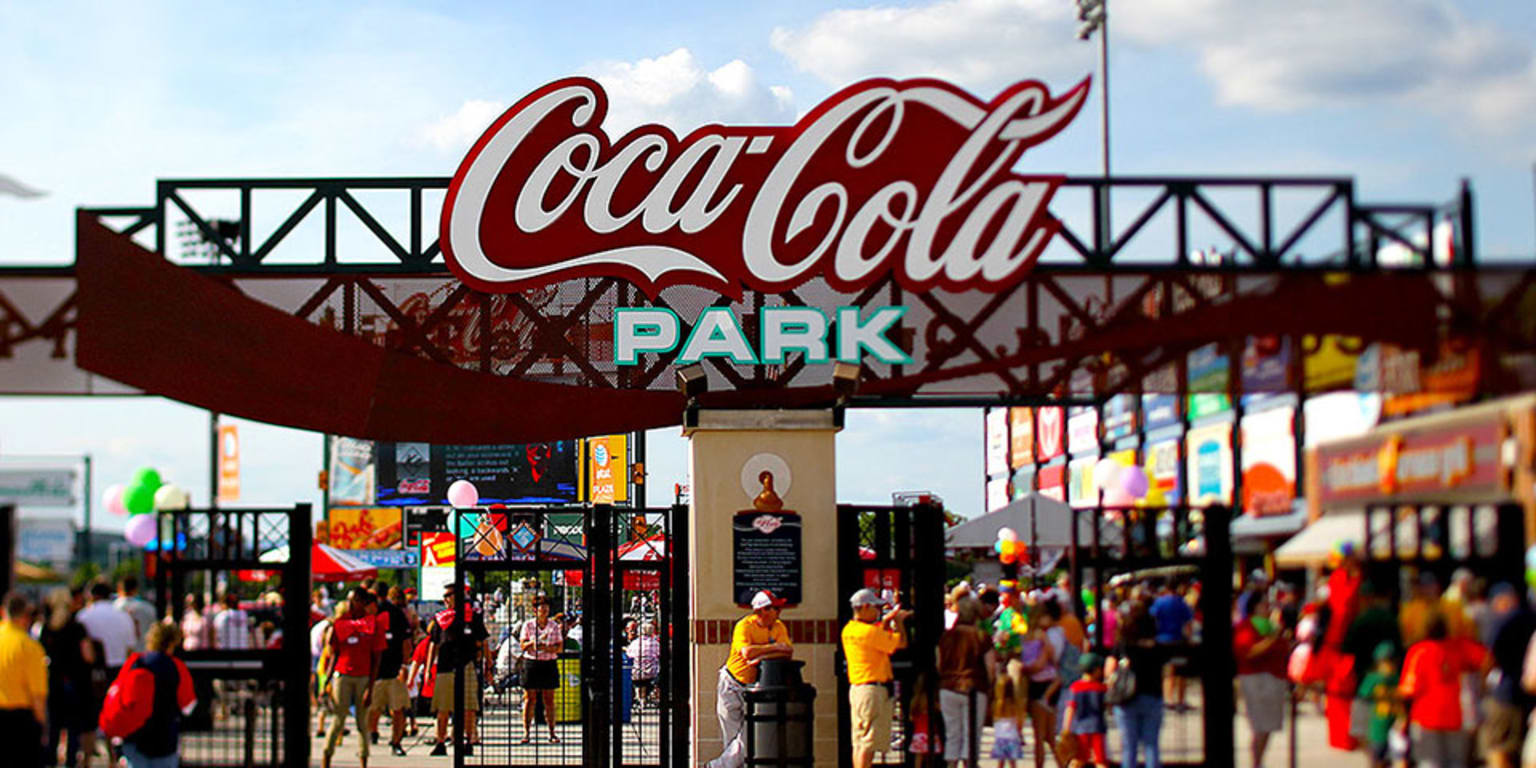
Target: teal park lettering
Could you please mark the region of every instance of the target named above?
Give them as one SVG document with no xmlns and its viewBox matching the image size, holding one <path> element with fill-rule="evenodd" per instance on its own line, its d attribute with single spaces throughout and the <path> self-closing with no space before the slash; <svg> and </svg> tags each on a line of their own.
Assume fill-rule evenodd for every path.
<svg viewBox="0 0 1536 768">
<path fill-rule="evenodd" d="M 906 307 L 879 307 L 863 318 L 858 307 L 838 307 L 830 318 L 822 309 L 803 307 L 768 307 L 759 312 L 759 349 L 752 347 L 733 312 L 725 307 L 706 308 L 684 340 L 680 319 L 673 311 L 663 308 L 620 308 L 615 311 L 614 334 L 615 364 L 637 365 L 642 354 L 663 354 L 680 348 L 675 363 L 685 366 L 710 357 L 725 358 L 738 365 L 782 364 L 790 353 L 802 353 L 807 363 L 860 362 L 865 354 L 885 364 L 910 364 L 911 359 L 886 334 L 906 312 Z"/>
</svg>

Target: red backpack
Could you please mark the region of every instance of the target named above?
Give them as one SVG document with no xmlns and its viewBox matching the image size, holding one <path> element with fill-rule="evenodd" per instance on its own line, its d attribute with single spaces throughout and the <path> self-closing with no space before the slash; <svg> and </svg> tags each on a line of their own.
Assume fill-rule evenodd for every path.
<svg viewBox="0 0 1536 768">
<path fill-rule="evenodd" d="M 154 713 L 155 677 L 149 669 L 136 666 L 137 656 L 130 659 L 109 689 L 102 706 L 99 723 L 101 730 L 110 738 L 126 738 L 141 729 Z"/>
</svg>

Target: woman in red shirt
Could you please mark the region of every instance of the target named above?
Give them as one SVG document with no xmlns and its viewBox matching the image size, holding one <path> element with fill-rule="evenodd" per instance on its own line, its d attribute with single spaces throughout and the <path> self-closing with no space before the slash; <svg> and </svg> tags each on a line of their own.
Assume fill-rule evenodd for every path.
<svg viewBox="0 0 1536 768">
<path fill-rule="evenodd" d="M 1430 621 L 1427 638 L 1411 646 L 1405 658 L 1399 686 L 1400 696 L 1409 702 L 1409 720 L 1416 729 L 1412 739 L 1415 760 L 1421 764 L 1440 766 L 1466 766 L 1470 750 L 1467 732 L 1462 730 L 1461 679 L 1464 673 L 1487 672 L 1492 660 L 1484 647 L 1470 639 L 1449 637 L 1448 625 L 1443 615 L 1436 614 Z"/>
</svg>

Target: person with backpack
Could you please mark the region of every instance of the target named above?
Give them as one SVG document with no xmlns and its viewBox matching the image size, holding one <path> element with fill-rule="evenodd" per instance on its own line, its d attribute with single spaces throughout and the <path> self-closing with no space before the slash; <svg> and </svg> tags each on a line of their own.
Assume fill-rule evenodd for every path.
<svg viewBox="0 0 1536 768">
<path fill-rule="evenodd" d="M 1121 732 L 1122 768 L 1136 768 L 1138 748 L 1144 755 L 1146 768 L 1160 768 L 1160 735 L 1163 718 L 1163 669 L 1168 657 L 1167 649 L 1156 642 L 1157 626 L 1142 603 L 1133 601 L 1125 617 L 1120 623 L 1115 665 L 1110 675 L 1106 703 L 1112 706 Z"/>
<path fill-rule="evenodd" d="M 178 768 L 181 719 L 192 712 L 197 703 L 191 675 L 184 663 L 173 655 L 181 639 L 175 624 L 154 623 L 144 638 L 145 651 L 130 656 L 109 690 L 99 724 L 108 737 L 121 740 L 121 753 L 130 768 Z"/>
</svg>

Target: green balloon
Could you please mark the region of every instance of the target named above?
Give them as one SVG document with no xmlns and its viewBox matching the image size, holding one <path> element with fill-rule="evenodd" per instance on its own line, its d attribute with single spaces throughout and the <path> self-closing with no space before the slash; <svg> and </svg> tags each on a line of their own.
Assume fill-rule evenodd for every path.
<svg viewBox="0 0 1536 768">
<path fill-rule="evenodd" d="M 128 512 L 130 516 L 148 513 L 154 511 L 154 504 L 155 488 L 136 482 L 123 492 L 123 506 Z"/>
<path fill-rule="evenodd" d="M 1256 631 L 1262 636 L 1268 636 L 1273 632 L 1274 628 L 1272 623 L 1267 617 L 1257 616 L 1250 619 Z"/>
<path fill-rule="evenodd" d="M 145 467 L 136 471 L 130 486 L 137 485 L 147 487 L 151 495 L 162 485 L 162 480 L 158 472 L 154 468 Z"/>
</svg>

